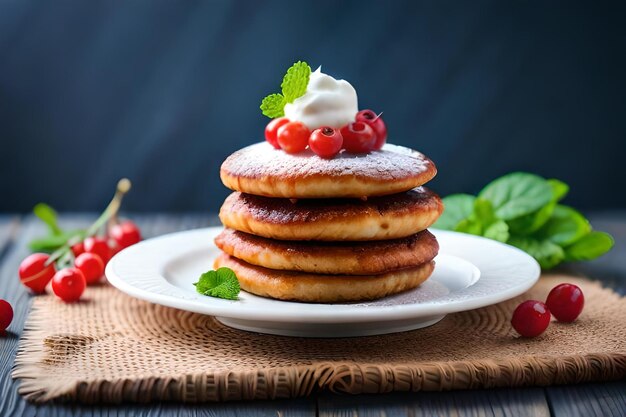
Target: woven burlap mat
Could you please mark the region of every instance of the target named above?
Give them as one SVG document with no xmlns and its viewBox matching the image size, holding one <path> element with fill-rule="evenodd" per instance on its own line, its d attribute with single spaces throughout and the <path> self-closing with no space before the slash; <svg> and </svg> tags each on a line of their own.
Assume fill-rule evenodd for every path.
<svg viewBox="0 0 626 417">
<path fill-rule="evenodd" d="M 88 403 L 129 401 L 142 402 L 161 400 L 214 401 L 304 396 L 320 389 L 351 393 L 372 393 L 413 390 L 444 390 L 504 386 L 543 385 L 614 379 L 626 377 L 626 299 L 590 281 L 564 276 L 546 276 L 526 295 L 500 304 L 472 311 L 448 315 L 443 321 L 429 328 L 392 335 L 346 339 L 304 339 L 255 334 L 226 328 L 211 317 L 168 308 L 131 298 L 108 285 L 88 289 L 82 303 L 65 304 L 51 296 L 36 297 L 21 343 L 13 376 L 21 379 L 20 392 L 30 400 L 41 402 L 56 399 L 80 401 Z M 523 298 L 545 299 L 549 289 L 561 282 L 573 282 L 582 287 L 587 299 L 584 312 L 575 324 L 552 323 L 545 334 L 535 340 L 516 337 L 509 323 L 512 310 Z"/>
</svg>

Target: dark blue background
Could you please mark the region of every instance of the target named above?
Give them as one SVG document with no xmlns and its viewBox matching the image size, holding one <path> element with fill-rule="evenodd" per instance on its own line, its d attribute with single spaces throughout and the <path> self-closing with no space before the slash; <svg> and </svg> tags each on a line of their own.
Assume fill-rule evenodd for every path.
<svg viewBox="0 0 626 417">
<path fill-rule="evenodd" d="M 417 148 L 436 160 L 440 173 L 431 186 L 441 193 L 474 192 L 492 178 L 513 170 L 526 170 L 567 181 L 573 188 L 567 201 L 584 209 L 625 208 L 626 114 L 626 12 L 619 3 L 471 1 L 450 3 L 401 1 L 46 1 L 0 0 L 0 211 L 26 211 L 41 199 L 63 210 L 97 210 L 107 204 L 117 179 L 128 175 L 135 185 L 124 206 L 129 210 L 217 210 L 227 192 L 217 177 L 221 161 L 235 149 L 262 139 L 266 120 L 257 109 L 262 96 L 277 90 L 284 70 L 296 59 L 303 59 L 337 77 L 349 80 L 358 91 L 360 107 L 383 111 L 392 142 Z"/>
</svg>

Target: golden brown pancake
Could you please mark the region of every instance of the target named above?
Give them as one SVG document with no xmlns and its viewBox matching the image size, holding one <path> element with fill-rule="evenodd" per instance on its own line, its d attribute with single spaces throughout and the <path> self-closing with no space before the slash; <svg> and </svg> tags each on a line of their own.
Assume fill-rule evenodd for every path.
<svg viewBox="0 0 626 417">
<path fill-rule="evenodd" d="M 373 275 L 421 265 L 431 260 L 438 254 L 438 244 L 436 238 L 426 230 L 405 238 L 382 241 L 350 242 L 283 241 L 260 237 L 226 228 L 215 240 L 216 245 L 226 253 L 251 264 L 272 269 L 297 271 L 324 274 Z"/>
<path fill-rule="evenodd" d="M 309 150 L 294 155 L 275 149 L 267 142 L 252 145 L 235 152 L 225 160 L 221 167 L 220 176 L 225 186 L 233 190 L 261 196 L 288 198 L 358 198 L 366 196 L 378 196 L 404 192 L 424 184 L 436 176 L 436 167 L 432 161 L 419 152 L 403 147 L 387 144 L 379 151 L 357 155 L 343 152 L 332 159 L 321 158 Z"/>
<path fill-rule="evenodd" d="M 287 199 L 268 198 L 235 192 L 226 199 L 220 210 L 220 219 L 226 227 L 263 237 L 284 240 L 354 241 L 395 239 L 410 236 L 427 228 L 436 221 L 443 209 L 442 202 L 436 194 L 422 186 L 413 190 L 388 196 L 369 198 L 365 201 L 357 199 L 301 199 L 294 202 Z"/>
<path fill-rule="evenodd" d="M 261 296 L 284 300 L 323 303 L 368 300 L 372 300 L 411 289 L 415 288 L 425 281 L 432 273 L 434 266 L 434 260 L 419 266 L 395 271 L 379 275 L 361 276 L 339 275 L 324 275 L 299 272 L 275 270 L 253 265 L 226 254 L 222 254 L 215 260 L 214 268 L 227 267 L 232 269 L 235 273 L 243 290 Z"/>
</svg>

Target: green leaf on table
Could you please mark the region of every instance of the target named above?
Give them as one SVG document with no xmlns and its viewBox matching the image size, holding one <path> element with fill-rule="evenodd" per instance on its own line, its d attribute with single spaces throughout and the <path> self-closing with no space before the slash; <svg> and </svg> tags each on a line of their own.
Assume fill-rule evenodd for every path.
<svg viewBox="0 0 626 417">
<path fill-rule="evenodd" d="M 505 243 L 506 243 L 510 236 L 509 228 L 506 222 L 502 220 L 497 220 L 485 228 L 482 234 L 484 237 Z"/>
<path fill-rule="evenodd" d="M 565 259 L 565 254 L 563 249 L 556 244 L 548 240 L 541 240 L 530 237 L 513 236 L 506 242 L 524 251 L 537 260 L 537 261 L 543 269 L 548 269 L 557 265 Z"/>
<path fill-rule="evenodd" d="M 585 217 L 576 210 L 570 207 L 562 205 L 556 205 L 550 218 L 536 234 L 538 238 L 548 239 L 553 242 L 561 246 L 567 246 L 575 242 L 587 234 L 591 231 L 591 226 Z"/>
<path fill-rule="evenodd" d="M 38 203 L 33 209 L 33 213 L 48 226 L 51 235 L 59 235 L 63 233 L 62 229 L 58 226 L 58 216 L 56 211 L 50 206 L 44 203 Z"/>
<path fill-rule="evenodd" d="M 614 246 L 614 240 L 612 236 L 606 233 L 598 231 L 592 231 L 569 246 L 565 247 L 565 260 L 569 261 L 592 260 L 608 252 Z"/>
<path fill-rule="evenodd" d="M 51 253 L 65 245 L 68 240 L 69 239 L 74 236 L 80 236 L 84 237 L 86 233 L 82 230 L 75 230 L 71 231 L 65 232 L 59 235 L 50 235 L 46 237 L 35 239 L 29 242 L 28 246 L 31 251 L 36 252 L 44 252 Z"/>
<path fill-rule="evenodd" d="M 512 233 L 522 235 L 530 235 L 541 228 L 548 220 L 551 216 L 554 209 L 559 201 L 566 195 L 569 190 L 569 186 L 561 181 L 554 179 L 550 179 L 546 181 L 549 185 L 551 187 L 552 197 L 551 201 L 543 207 L 532 213 L 510 220 L 507 222 Z"/>
<path fill-rule="evenodd" d="M 50 236 L 42 238 L 35 239 L 29 242 L 28 246 L 31 251 L 36 252 L 44 252 L 49 253 L 54 251 L 58 249 L 64 245 L 66 241 L 66 237 L 62 235 L 50 235 Z"/>
<path fill-rule="evenodd" d="M 473 217 L 483 225 L 486 226 L 499 220 L 496 216 L 494 208 L 490 201 L 482 198 L 476 198 L 474 204 L 473 211 L 471 215 Z"/>
<path fill-rule="evenodd" d="M 522 172 L 515 172 L 499 178 L 490 183 L 479 193 L 478 197 L 489 200 L 493 205 L 497 216 L 504 220 L 511 220 L 534 212 L 540 209 L 551 201 L 552 197 L 552 188 L 546 180 L 536 175 Z"/>
<path fill-rule="evenodd" d="M 538 210 L 530 214 L 526 215 L 510 220 L 507 222 L 512 232 L 521 235 L 531 235 L 543 226 L 549 219 L 556 205 L 555 201 L 550 203 Z"/>
<path fill-rule="evenodd" d="M 444 210 L 442 214 L 433 226 L 433 228 L 437 228 L 447 230 L 454 230 L 460 222 L 470 216 L 474 209 L 474 205 L 475 197 L 467 194 L 453 194 L 443 198 Z"/>
<path fill-rule="evenodd" d="M 468 218 L 460 221 L 454 229 L 454 231 L 481 236 L 483 231 L 483 227 L 482 223 L 474 218 Z"/>
<path fill-rule="evenodd" d="M 544 269 L 552 268 L 564 260 L 587 260 L 596 258 L 610 250 L 614 243 L 612 237 L 606 233 L 591 231 L 591 226 L 581 213 L 570 207 L 558 204 L 569 192 L 568 185 L 556 179 L 546 179 L 530 173 L 516 172 L 504 176 L 493 181 L 484 188 L 477 197 L 465 194 L 454 194 L 443 199 L 445 209 L 439 220 L 435 223 L 434 227 L 482 236 L 516 246 L 533 256 Z"/>
<path fill-rule="evenodd" d="M 503 242 L 506 242 L 509 237 L 508 226 L 504 221 L 497 218 L 492 205 L 487 199 L 475 198 L 474 205 L 471 214 L 466 218 L 459 222 L 454 229 L 456 231 L 485 237 Z"/>
<path fill-rule="evenodd" d="M 557 179 L 548 179 L 547 182 L 551 187 L 552 191 L 552 200 L 556 202 L 560 201 L 568 194 L 569 190 L 569 186 L 565 183 Z"/>
<path fill-rule="evenodd" d="M 201 275 L 199 281 L 194 283 L 197 292 L 203 295 L 226 299 L 232 300 L 236 300 L 240 290 L 240 285 L 235 273 L 232 269 L 224 267 L 215 270 L 211 270 Z"/>
</svg>

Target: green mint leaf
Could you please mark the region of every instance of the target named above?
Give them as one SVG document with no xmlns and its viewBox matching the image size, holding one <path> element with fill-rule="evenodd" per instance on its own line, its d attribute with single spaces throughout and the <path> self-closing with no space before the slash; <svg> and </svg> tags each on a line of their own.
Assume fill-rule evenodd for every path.
<svg viewBox="0 0 626 417">
<path fill-rule="evenodd" d="M 309 81 L 311 72 L 311 68 L 306 62 L 298 61 L 291 66 L 283 78 L 281 85 L 282 94 L 271 94 L 263 99 L 260 107 L 264 115 L 271 118 L 284 117 L 284 107 L 286 103 L 291 103 L 297 98 L 305 94 Z"/>
<path fill-rule="evenodd" d="M 536 234 L 540 239 L 547 239 L 561 246 L 567 246 L 577 241 L 591 231 L 591 226 L 585 217 L 576 210 L 570 207 L 562 205 L 556 205 L 550 218 Z"/>
<path fill-rule="evenodd" d="M 525 215 L 508 221 L 509 228 L 513 233 L 521 235 L 531 235 L 542 227 L 550 218 L 558 202 L 566 195 L 569 190 L 569 186 L 561 181 L 554 179 L 550 179 L 546 181 L 551 188 L 552 192 L 552 198 L 550 202 L 540 209 L 530 214 Z"/>
<path fill-rule="evenodd" d="M 444 210 L 442 214 L 432 227 L 447 230 L 454 230 L 461 221 L 469 217 L 473 211 L 475 198 L 474 196 L 466 194 L 454 194 L 443 198 Z"/>
<path fill-rule="evenodd" d="M 571 245 L 565 248 L 565 260 L 569 261 L 592 260 L 608 252 L 614 246 L 614 240 L 612 236 L 606 233 L 597 231 L 592 231 L 575 242 Z"/>
<path fill-rule="evenodd" d="M 495 213 L 493 206 L 490 201 L 482 198 L 476 198 L 474 205 L 472 216 L 477 220 L 484 226 L 487 226 L 497 221 L 498 220 Z"/>
<path fill-rule="evenodd" d="M 509 228 L 506 222 L 502 220 L 497 220 L 485 228 L 482 235 L 487 238 L 505 243 L 510 237 Z"/>
<path fill-rule="evenodd" d="M 556 205 L 556 202 L 551 202 L 537 211 L 530 214 L 526 215 L 510 220 L 507 222 L 511 231 L 516 234 L 523 235 L 531 235 L 543 226 L 549 219 Z"/>
<path fill-rule="evenodd" d="M 558 204 L 567 194 L 569 190 L 568 185 L 556 179 L 546 179 L 530 173 L 516 172 L 504 176 L 493 181 L 484 188 L 477 197 L 465 194 L 455 194 L 444 198 L 444 213 L 432 227 L 483 236 L 495 240 L 508 243 L 521 249 L 533 256 L 544 269 L 552 268 L 565 260 L 590 260 L 602 255 L 611 249 L 614 244 L 613 238 L 606 233 L 591 231 L 591 226 L 581 213 L 570 207 Z"/>
<path fill-rule="evenodd" d="M 194 283 L 197 292 L 203 295 L 226 299 L 232 300 L 236 300 L 240 290 L 240 285 L 235 273 L 232 269 L 224 267 L 215 270 L 211 270 L 201 275 L 198 282 Z"/>
<path fill-rule="evenodd" d="M 506 242 L 509 237 L 509 230 L 508 225 L 504 221 L 497 218 L 492 205 L 487 199 L 476 198 L 474 202 L 472 213 L 465 219 L 460 221 L 457 225 L 454 230 L 460 232 L 486 237 L 497 241 Z"/>
<path fill-rule="evenodd" d="M 33 209 L 33 213 L 48 226 L 51 235 L 58 235 L 62 234 L 62 229 L 58 225 L 58 216 L 56 211 L 50 206 L 44 203 L 38 203 Z"/>
<path fill-rule="evenodd" d="M 270 118 L 276 118 L 284 116 L 284 112 L 285 98 L 280 94 L 271 94 L 264 98 L 260 106 L 262 113 L 266 116 Z"/>
<path fill-rule="evenodd" d="M 311 68 L 306 62 L 298 61 L 291 66 L 287 71 L 281 84 L 282 95 L 284 96 L 286 103 L 292 103 L 297 98 L 305 94 L 309 81 L 311 72 Z"/>
<path fill-rule="evenodd" d="M 482 236 L 483 230 L 483 226 L 480 221 L 473 218 L 469 218 L 461 220 L 454 229 L 454 231 L 480 236 Z"/>
<path fill-rule="evenodd" d="M 522 172 L 517 172 L 506 175 L 495 180 L 486 186 L 480 193 L 478 197 L 489 200 L 493 205 L 497 216 L 504 220 L 510 220 L 535 212 L 550 202 L 552 198 L 552 191 L 551 187 L 546 180 L 536 175 Z"/>
<path fill-rule="evenodd" d="M 537 260 L 537 261 L 543 269 L 549 269 L 561 263 L 565 258 L 564 250 L 556 244 L 548 240 L 541 240 L 530 237 L 519 237 L 513 236 L 506 242 L 524 251 Z"/>
<path fill-rule="evenodd" d="M 552 191 L 552 197 L 553 201 L 557 202 L 561 200 L 568 194 L 569 190 L 569 186 L 565 183 L 557 179 L 548 179 L 547 182 L 551 187 Z"/>
</svg>

